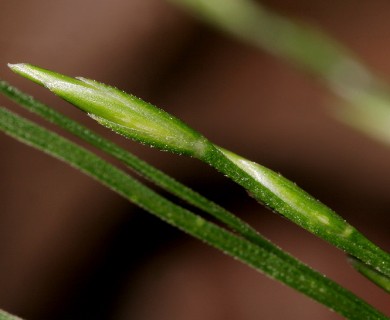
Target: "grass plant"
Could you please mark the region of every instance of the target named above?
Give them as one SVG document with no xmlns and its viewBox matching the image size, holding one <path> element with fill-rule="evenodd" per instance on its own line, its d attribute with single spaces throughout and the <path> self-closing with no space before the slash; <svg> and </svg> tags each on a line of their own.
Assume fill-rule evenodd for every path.
<svg viewBox="0 0 390 320">
<path fill-rule="evenodd" d="M 385 316 L 344 288 L 305 265 L 274 245 L 237 217 L 143 162 L 117 146 L 2 81 L 0 91 L 21 105 L 89 142 L 96 147 L 121 160 L 138 173 L 146 176 L 157 184 L 209 213 L 235 232 L 227 230 L 169 201 L 103 159 L 64 138 L 5 109 L 0 109 L 0 129 L 15 138 L 61 160 L 82 171 L 152 214 L 275 279 L 303 293 L 348 318 L 364 317 L 370 319 L 385 319 Z M 256 199 L 310 231 L 344 250 L 378 272 L 382 279 L 389 279 L 389 255 L 373 244 L 334 212 L 310 196 L 291 182 L 272 171 L 213 144 L 202 135 L 167 113 L 137 98 L 112 87 L 82 78 L 76 79 L 27 64 L 9 66 L 16 72 L 44 86 L 81 109 L 98 122 L 124 136 L 161 149 L 195 157 L 211 165 L 247 189 Z"/>
<path fill-rule="evenodd" d="M 126 172 L 77 144 L 0 106 L 0 130 L 20 141 L 44 152 L 78 169 L 148 212 L 255 269 L 295 289 L 349 319 L 389 319 L 386 316 L 345 288 L 293 257 L 261 235 L 252 227 L 232 213 L 194 191 L 110 141 L 5 82 L 0 80 L 0 93 L 27 109 L 123 163 L 136 173 L 146 178 L 164 190 L 175 195 L 208 214 L 204 217 L 174 203 L 132 177 Z M 280 174 L 217 145 L 172 115 L 134 96 L 102 83 L 84 78 L 74 78 L 28 64 L 9 65 L 13 71 L 45 87 L 58 96 L 74 105 L 102 125 L 128 138 L 159 149 L 196 158 L 208 164 L 243 187 L 260 203 L 345 252 L 354 268 L 388 293 L 390 289 L 390 255 L 369 240 L 342 217 Z M 387 86 L 349 50 L 320 31 L 277 14 L 250 0 L 171 0 L 230 35 L 288 61 L 301 70 L 314 76 L 341 99 L 345 107 L 335 112 L 340 119 L 366 133 L 388 143 L 390 139 L 388 124 L 390 117 L 390 92 Z M 0 320 L 20 319 L 0 310 Z M 211 222 L 211 217 L 219 223 Z"/>
</svg>

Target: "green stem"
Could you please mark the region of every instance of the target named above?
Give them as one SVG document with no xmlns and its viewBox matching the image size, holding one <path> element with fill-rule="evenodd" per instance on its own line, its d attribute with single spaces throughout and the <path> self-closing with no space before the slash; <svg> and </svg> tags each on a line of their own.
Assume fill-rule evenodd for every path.
<svg viewBox="0 0 390 320">
<path fill-rule="evenodd" d="M 87 128 L 17 89 L 4 81 L 0 81 L 0 92 L 17 103 L 19 105 L 49 121 L 61 127 L 71 133 L 119 160 L 131 168 L 137 173 L 147 178 L 151 181 L 165 190 L 175 195 L 209 214 L 217 219 L 249 241 L 257 245 L 264 247 L 278 255 L 282 259 L 291 263 L 296 263 L 296 260 L 263 237 L 253 228 L 233 214 L 167 175 L 146 163 L 127 151 L 110 141 L 93 132 Z"/>
<path fill-rule="evenodd" d="M 390 132 L 388 122 L 390 115 L 390 97 L 388 85 L 378 77 L 348 49 L 334 39 L 314 27 L 284 16 L 270 10 L 253 0 L 169 0 L 189 9 L 189 10 L 205 21 L 242 41 L 266 51 L 273 55 L 288 61 L 296 67 L 318 78 L 334 93 L 347 102 L 344 107 L 334 109 L 334 115 L 339 119 L 376 139 L 390 144 Z"/>
<path fill-rule="evenodd" d="M 390 293 L 390 277 L 388 277 L 370 267 L 353 257 L 350 257 L 350 262 L 354 268 L 368 279 L 384 290 L 388 293 Z"/>
<path fill-rule="evenodd" d="M 345 47 L 322 32 L 271 11 L 253 0 L 170 0 L 187 8 L 218 28 L 239 39 L 289 61 L 297 67 L 319 78 L 335 93 L 348 102 L 348 107 L 334 112 L 339 118 L 376 138 L 388 143 L 390 139 L 388 120 L 390 115 L 390 95 L 387 86 L 379 79 Z M 282 214 L 306 229 L 363 261 L 389 277 L 390 273 L 390 255 L 377 247 L 327 207 L 319 203 L 287 180 L 266 168 L 258 166 L 255 171 L 260 172 L 263 180 L 267 177 L 267 186 L 263 185 L 259 187 L 259 180 L 253 179 L 252 175 L 245 174 L 245 169 L 238 175 L 236 166 L 231 167 L 228 163 L 233 157 L 226 158 L 216 151 L 211 151 L 209 163 L 251 192 L 256 199 Z M 298 199 L 302 200 L 303 195 L 310 201 L 304 201 L 304 215 L 297 204 Z M 280 193 L 276 194 L 271 190 L 280 190 L 283 186 L 288 189 L 289 198 Z"/>
<path fill-rule="evenodd" d="M 386 319 L 387 317 L 339 285 L 303 265 L 296 263 L 287 262 L 273 252 L 268 251 L 266 247 L 258 246 L 229 232 L 214 224 L 172 203 L 129 176 L 121 170 L 81 147 L 31 122 L 20 117 L 5 109 L 0 108 L 0 129 L 17 139 L 65 162 L 87 174 L 129 200 L 172 225 L 236 258 L 271 277 L 284 283 L 320 302 L 344 316 L 351 319 Z"/>
<path fill-rule="evenodd" d="M 289 61 L 308 72 L 324 80 L 330 85 L 344 83 L 354 87 L 366 84 L 371 78 L 369 71 L 342 45 L 319 30 L 311 26 L 293 20 L 267 9 L 257 1 L 251 0 L 170 0 L 188 9 L 207 22 L 222 30 L 228 34 L 277 56 Z"/>
<path fill-rule="evenodd" d="M 386 275 L 390 275 L 390 255 L 377 247 L 333 211 L 316 200 L 294 184 L 275 172 L 214 145 L 203 136 L 179 120 L 154 106 L 112 87 L 90 80 L 81 78 L 76 79 L 48 70 L 28 64 L 9 65 L 15 72 L 37 83 L 46 87 L 56 94 L 80 108 L 102 124 L 127 137 L 167 150 L 193 156 L 210 164 L 245 188 L 260 202 L 288 218 L 304 228 L 361 260 Z"/>
<path fill-rule="evenodd" d="M 257 2 L 250 0 L 170 0 L 189 9 L 204 20 L 231 35 L 239 39 L 279 57 L 289 61 L 295 66 L 302 69 L 308 73 L 316 76 L 320 79 L 336 93 L 344 96 L 345 90 L 362 91 L 366 92 L 382 87 L 381 83 L 359 59 L 347 48 L 317 28 L 283 16 L 266 8 Z"/>
<path fill-rule="evenodd" d="M 256 200 L 286 217 L 300 226 L 364 262 L 385 275 L 390 277 L 390 255 L 382 250 L 370 241 L 338 215 L 332 210 L 305 192 L 292 182 L 269 169 L 252 162 L 221 148 L 215 146 L 209 148 L 202 160 L 208 163 L 227 176 L 248 190 Z"/>
</svg>

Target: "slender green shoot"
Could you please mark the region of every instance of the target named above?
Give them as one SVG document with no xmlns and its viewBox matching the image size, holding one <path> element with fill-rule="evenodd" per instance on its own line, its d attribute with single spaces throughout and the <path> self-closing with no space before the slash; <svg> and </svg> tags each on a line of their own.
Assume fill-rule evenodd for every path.
<svg viewBox="0 0 390 320">
<path fill-rule="evenodd" d="M 24 93 L 4 81 L 0 81 L 0 92 L 17 103 L 19 105 L 64 129 L 94 146 L 119 160 L 139 174 L 145 177 L 160 187 L 181 199 L 200 209 L 214 217 L 248 240 L 260 245 L 265 245 L 269 242 L 263 238 L 255 229 L 230 212 L 179 182 L 152 166 L 148 164 L 129 152 L 110 141 L 90 130 L 84 126 Z"/>
<path fill-rule="evenodd" d="M 306 267 L 304 265 L 287 262 L 266 248 L 256 245 L 231 233 L 191 212 L 176 205 L 156 193 L 117 168 L 90 152 L 64 138 L 12 113 L 4 108 L 0 108 L 0 129 L 9 135 L 25 143 L 65 162 L 87 174 L 119 194 L 142 208 L 174 226 L 230 255 L 252 267 L 288 285 L 320 302 L 344 316 L 351 319 L 361 318 L 366 319 L 387 319 L 384 315 L 339 285 Z"/>
<path fill-rule="evenodd" d="M 80 80 L 68 77 L 60 74 L 27 64 L 9 65 L 13 71 L 47 88 L 64 99 L 74 104 L 100 123 L 125 136 L 157 147 L 163 145 L 162 149 L 191 155 L 209 164 L 248 190 L 255 199 L 283 215 L 295 223 L 376 269 L 385 275 L 390 277 L 390 255 L 375 245 L 333 211 L 309 195 L 293 183 L 273 171 L 216 146 L 199 133 L 190 128 L 179 120 L 149 104 L 126 94 L 114 88 L 84 79 Z M 179 144 L 174 140 L 168 140 L 166 134 L 168 130 L 172 130 L 170 137 L 178 133 Z M 131 119 L 142 119 L 142 127 Z M 119 116 L 129 120 L 126 126 L 126 121 L 122 119 L 118 120 Z"/>
<path fill-rule="evenodd" d="M 300 226 L 364 262 L 384 274 L 390 276 L 390 255 L 374 244 L 336 213 L 324 204 L 317 200 L 300 188 L 294 183 L 275 172 L 254 162 L 248 160 L 222 148 L 216 147 L 204 160 L 213 166 L 249 191 L 253 197 L 266 206 L 286 217 Z"/>
<path fill-rule="evenodd" d="M 352 257 L 350 257 L 350 261 L 353 267 L 368 279 L 384 290 L 388 293 L 390 293 L 390 277 L 388 277 L 379 272 L 363 263 L 360 261 Z"/>
<path fill-rule="evenodd" d="M 151 166 L 115 144 L 91 131 L 86 127 L 58 112 L 28 95 L 11 86 L 4 81 L 0 81 L 0 92 L 16 102 L 19 105 L 24 107 L 28 110 L 41 116 L 45 119 L 63 128 L 93 145 L 103 151 L 117 158 L 134 170 L 165 189 L 215 217 L 236 231 L 246 239 L 258 245 L 265 247 L 271 252 L 273 252 L 285 260 L 295 263 L 294 259 L 268 242 L 251 227 L 231 213 L 177 181 Z"/>
</svg>

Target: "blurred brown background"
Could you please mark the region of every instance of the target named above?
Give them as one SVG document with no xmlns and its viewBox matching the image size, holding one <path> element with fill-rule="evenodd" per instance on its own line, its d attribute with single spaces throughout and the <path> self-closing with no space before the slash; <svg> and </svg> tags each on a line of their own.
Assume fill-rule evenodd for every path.
<svg viewBox="0 0 390 320">
<path fill-rule="evenodd" d="M 340 103 L 314 79 L 259 50 L 243 44 L 207 26 L 176 6 L 162 0 L 56 0 L 0 0 L 0 77 L 109 137 L 141 157 L 208 196 L 254 224 L 260 231 L 281 246 L 361 296 L 384 312 L 390 313 L 388 297 L 348 267 L 342 253 L 258 205 L 238 187 L 206 166 L 194 160 L 156 151 L 121 138 L 98 126 L 81 113 L 41 88 L 11 73 L 5 63 L 27 62 L 73 76 L 84 76 L 117 86 L 159 106 L 179 117 L 217 143 L 284 174 L 337 211 L 376 243 L 389 251 L 390 199 L 389 148 L 346 127 L 331 116 L 330 108 Z M 173 229 L 66 165 L 1 134 L 0 227 L 0 307 L 30 319 L 108 319 L 185 320 L 320 319 L 341 319 L 324 307 Z M 321 28 L 351 48 L 375 71 L 390 83 L 390 4 L 387 0 L 330 2 L 301 0 L 297 1 L 267 0 L 268 7 Z M 0 96 L 0 104 L 24 114 L 10 102 Z"/>
</svg>

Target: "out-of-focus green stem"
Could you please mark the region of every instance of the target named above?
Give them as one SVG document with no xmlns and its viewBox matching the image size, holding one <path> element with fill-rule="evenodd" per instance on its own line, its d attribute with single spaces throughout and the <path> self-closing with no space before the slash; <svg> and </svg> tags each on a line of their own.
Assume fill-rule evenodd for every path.
<svg viewBox="0 0 390 320">
<path fill-rule="evenodd" d="M 390 146 L 390 93 L 386 90 L 374 90 L 368 91 L 361 91 L 357 90 L 349 93 L 347 98 L 348 102 L 337 108 L 333 108 L 333 114 L 340 120 L 346 124 L 356 129 L 389 146 Z"/>
<path fill-rule="evenodd" d="M 0 320 L 22 320 L 22 318 L 20 318 L 5 311 L 0 309 Z"/>
<path fill-rule="evenodd" d="M 323 32 L 309 25 L 285 17 L 269 10 L 253 0 L 169 0 L 187 9 L 204 20 L 238 39 L 288 61 L 298 68 L 317 77 L 334 93 L 343 99 L 346 103 L 346 110 L 335 110 L 334 114 L 342 121 L 377 139 L 390 143 L 390 93 L 389 86 L 376 76 L 347 48 Z"/>
<path fill-rule="evenodd" d="M 298 67 L 325 80 L 331 85 L 335 83 L 354 87 L 366 85 L 372 78 L 369 71 L 343 46 L 322 32 L 302 23 L 294 21 L 269 10 L 252 0 L 169 0 L 188 9 L 196 15 L 200 16 L 204 20 L 231 35 L 250 44 L 258 47 L 275 55 L 288 60 Z"/>
</svg>

